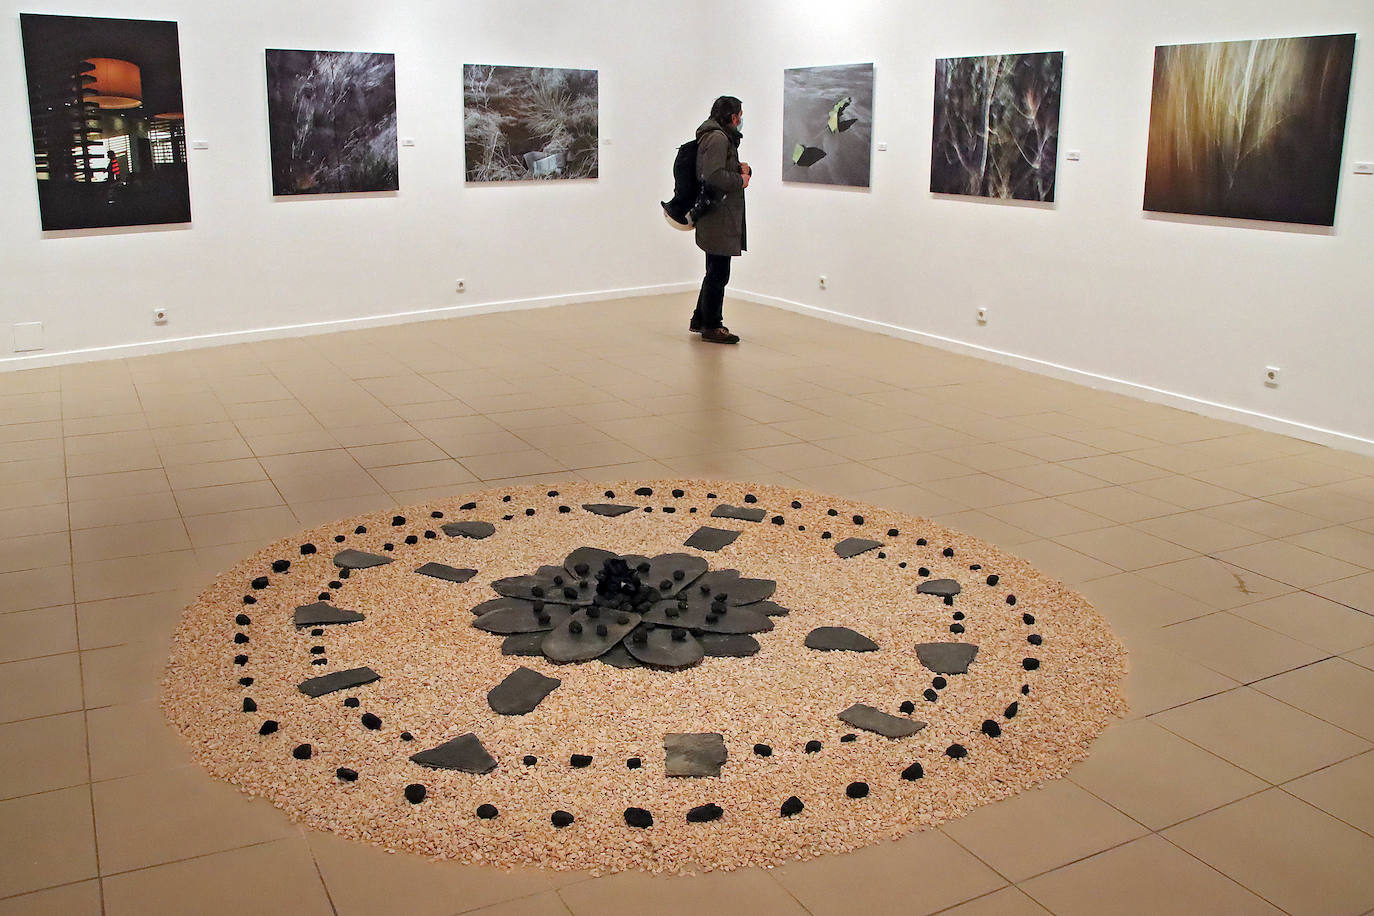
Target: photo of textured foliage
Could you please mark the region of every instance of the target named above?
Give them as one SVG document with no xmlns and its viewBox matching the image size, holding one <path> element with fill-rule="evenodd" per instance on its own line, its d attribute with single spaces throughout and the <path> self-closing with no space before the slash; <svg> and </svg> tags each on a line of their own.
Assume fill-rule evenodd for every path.
<svg viewBox="0 0 1374 916">
<path fill-rule="evenodd" d="M 938 59 L 936 65 L 930 191 L 939 193 L 1050 202 L 1055 199 L 1063 52 L 1049 52 Z"/>
<path fill-rule="evenodd" d="M 269 132 L 274 196 L 352 192 L 396 191 L 398 187 L 397 116 L 394 55 L 381 53 L 289 50 L 266 50 Z"/>
<path fill-rule="evenodd" d="M 1156 48 L 1144 201 L 1145 210 L 1330 226 L 1334 221 L 1355 44 L 1354 34 L 1164 46 Z"/>
<path fill-rule="evenodd" d="M 872 122 L 874 95 L 874 64 L 861 64 L 800 68 L 784 70 L 783 133 L 783 180 L 856 187 L 870 187 Z"/>
<path fill-rule="evenodd" d="M 464 65 L 464 122 L 466 181 L 475 182 L 597 178 L 599 165 L 598 71 L 508 66 Z"/>
<path fill-rule="evenodd" d="M 30 108 L 35 170 L 42 230 L 49 231 L 185 223 L 191 220 L 177 22 L 24 14 L 20 18 Z"/>
</svg>

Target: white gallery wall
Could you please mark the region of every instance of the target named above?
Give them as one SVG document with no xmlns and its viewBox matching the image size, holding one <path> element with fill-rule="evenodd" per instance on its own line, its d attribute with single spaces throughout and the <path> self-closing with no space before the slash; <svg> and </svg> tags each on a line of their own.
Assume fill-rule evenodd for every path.
<svg viewBox="0 0 1374 916">
<path fill-rule="evenodd" d="M 1356 161 L 1374 161 L 1374 5 L 1365 0 L 1279 2 L 1142 0 L 1088 7 L 1068 0 L 978 0 L 961 6 L 914 0 L 646 0 L 481 0 L 177 3 L 166 0 L 65 0 L 61 4 L 0 2 L 0 277 L 0 370 L 339 326 L 689 288 L 700 276 L 700 258 L 689 237 L 666 229 L 654 202 L 669 193 L 671 156 L 722 91 L 739 95 L 746 105 L 743 157 L 757 168 L 749 194 L 750 252 L 734 266 L 733 294 L 982 354 L 1352 448 L 1374 451 L 1374 177 L 1351 174 Z M 1337 33 L 1359 33 L 1336 226 L 1326 229 L 1144 213 L 1141 208 L 1155 44 Z M 42 233 L 39 226 L 18 18 L 20 12 L 178 20 L 189 141 L 206 140 L 209 149 L 189 151 L 193 224 L 175 227 Z M 400 137 L 400 192 L 273 199 L 270 192 L 263 50 L 267 47 L 395 52 Z M 1065 51 L 1057 203 L 1046 205 L 933 195 L 928 191 L 934 60 L 938 57 L 1053 50 Z M 601 177 L 596 181 L 468 185 L 463 182 L 461 68 L 465 62 L 574 67 L 600 70 Z M 875 150 L 871 190 L 781 183 L 783 68 L 870 61 L 876 63 Z M 15 355 L 7 339 L 13 324 L 42 321 L 45 350 Z M 1272 364 L 1284 373 L 1278 388 L 1265 387 L 1261 373 Z M 171 309 L 165 327 L 150 320 L 155 304 Z"/>
<path fill-rule="evenodd" d="M 731 284 L 762 302 L 813 309 L 1026 358 L 1014 362 L 1093 384 L 1103 384 L 1262 426 L 1366 451 L 1374 447 L 1374 176 L 1352 174 L 1355 161 L 1374 161 L 1374 9 L 1369 0 L 1312 0 L 1304 3 L 1168 0 L 1087 5 L 1071 0 L 983 0 L 967 4 L 855 0 L 841 9 L 824 0 L 751 0 L 734 6 L 731 64 L 747 111 L 742 157 L 757 167 L 749 198 L 750 254 L 738 263 Z M 1142 203 L 1155 44 L 1357 32 L 1358 37 L 1336 224 L 1332 229 L 1144 213 Z M 934 195 L 928 190 L 935 58 L 1058 50 L 1065 52 L 1057 202 L 1051 205 Z M 780 181 L 782 69 L 870 61 L 876 63 L 875 145 L 872 189 L 849 190 Z M 1262 373 L 1271 364 L 1283 370 L 1278 388 L 1265 387 Z M 975 321 L 978 306 L 989 309 L 986 326 Z M 1081 161 L 1064 161 L 1067 150 L 1081 150 Z M 1133 385 L 1183 396 L 1178 400 Z"/>
<path fill-rule="evenodd" d="M 672 184 L 665 176 L 676 148 L 720 89 L 706 84 L 694 93 L 682 85 L 686 68 L 665 67 L 649 37 L 665 40 L 681 32 L 677 7 L 664 3 L 626 5 L 612 0 L 464 0 L 336 1 L 258 0 L 229 4 L 157 0 L 4 2 L 0 6 L 0 227 L 0 367 L 19 368 L 95 347 L 118 350 L 75 354 L 78 359 L 129 355 L 128 345 L 193 338 L 220 344 L 223 334 L 347 320 L 509 302 L 525 305 L 616 295 L 630 289 L 657 292 L 692 279 L 697 259 L 676 233 L 669 238 L 656 202 Z M 204 139 L 210 148 L 188 151 L 193 223 L 181 226 L 41 233 L 19 25 L 20 12 L 175 20 L 179 27 L 188 144 Z M 400 191 L 393 193 L 272 198 L 266 111 L 266 48 L 395 52 L 399 135 L 416 143 L 399 151 Z M 601 149 L 600 180 L 464 185 L 461 70 L 464 62 L 599 69 Z M 26 358 L 11 351 L 12 324 L 42 321 L 45 349 Z M 165 327 L 151 321 L 155 304 L 170 309 Z"/>
</svg>

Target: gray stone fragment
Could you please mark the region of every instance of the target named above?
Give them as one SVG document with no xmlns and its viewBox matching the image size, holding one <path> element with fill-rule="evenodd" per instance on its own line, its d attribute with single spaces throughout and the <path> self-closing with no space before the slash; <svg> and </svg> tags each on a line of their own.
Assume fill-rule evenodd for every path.
<svg viewBox="0 0 1374 916">
<path fill-rule="evenodd" d="M 589 660 L 600 656 L 621 640 L 641 622 L 637 614 L 626 614 L 627 623 L 619 624 L 620 614 L 605 613 L 596 618 L 588 618 L 586 609 L 579 609 L 550 632 L 542 646 L 545 656 L 554 662 L 563 663 Z M 604 636 L 597 633 L 597 627 L 604 624 L 607 631 Z M 581 632 L 574 632 L 574 622 Z"/>
<path fill-rule="evenodd" d="M 697 639 L 707 657 L 745 657 L 755 655 L 760 649 L 760 643 L 751 636 L 740 634 L 729 634 L 703 633 Z"/>
<path fill-rule="evenodd" d="M 496 529 L 492 523 L 483 521 L 458 521 L 444 524 L 442 528 L 445 534 L 451 537 L 464 537 L 472 539 L 484 539 L 494 534 Z"/>
<path fill-rule="evenodd" d="M 550 693 L 561 685 L 561 679 L 547 677 L 527 667 L 519 667 L 488 693 L 487 698 L 491 709 L 501 715 L 524 715 L 535 709 Z"/>
<path fill-rule="evenodd" d="M 334 566 L 345 569 L 364 569 L 392 563 L 394 559 L 352 549 L 346 549 L 336 554 L 333 560 Z"/>
<path fill-rule="evenodd" d="M 411 755 L 410 760 L 422 766 L 438 769 L 452 769 L 479 775 L 491 772 L 497 765 L 497 761 L 487 751 L 475 734 L 467 733 L 434 748 Z"/>
<path fill-rule="evenodd" d="M 314 698 L 338 691 L 360 686 L 379 680 L 381 676 L 368 666 L 331 673 L 323 676 L 308 679 L 297 686 L 301 693 Z"/>
<path fill-rule="evenodd" d="M 816 650 L 831 651 L 851 651 L 862 652 L 879 650 L 879 646 L 869 638 L 849 628 L 843 627 L 821 627 L 811 630 L 805 640 L 806 647 Z"/>
<path fill-rule="evenodd" d="M 547 617 L 547 623 L 541 621 L 531 602 L 513 602 L 511 606 L 494 610 L 479 617 L 473 622 L 473 626 L 491 633 L 502 635 L 550 631 L 569 618 L 571 611 L 566 605 L 546 605 L 544 612 Z"/>
<path fill-rule="evenodd" d="M 501 651 L 503 655 L 523 657 L 542 657 L 542 643 L 547 633 L 541 632 L 511 634 L 503 642 Z"/>
<path fill-rule="evenodd" d="M 918 593 L 946 597 L 958 595 L 962 590 L 960 583 L 952 579 L 936 579 L 923 582 L 917 589 Z"/>
<path fill-rule="evenodd" d="M 589 582 L 587 589 L 580 588 L 580 580 L 559 566 L 541 566 L 534 574 L 508 577 L 494 581 L 491 588 L 499 594 L 507 597 L 544 601 L 551 604 L 562 604 L 583 605 L 591 604 L 596 592 Z M 564 590 L 570 587 L 576 589 L 575 597 L 568 597 Z M 555 584 L 555 577 L 564 579 L 562 584 Z"/>
<path fill-rule="evenodd" d="M 415 573 L 460 584 L 467 582 L 477 574 L 477 570 L 465 568 L 457 568 L 434 562 L 430 562 L 416 569 Z"/>
<path fill-rule="evenodd" d="M 842 540 L 836 544 L 834 549 L 837 555 L 844 559 L 848 559 L 873 549 L 883 546 L 883 542 L 864 538 L 849 537 Z"/>
<path fill-rule="evenodd" d="M 713 610 L 709 601 L 701 601 L 694 597 L 689 600 L 687 610 L 679 610 L 675 601 L 660 602 L 642 616 L 646 622 L 669 627 L 683 627 L 717 633 L 740 634 L 767 632 L 774 628 L 773 622 L 765 615 L 756 611 L 751 607 L 727 607 L 723 615 Z"/>
<path fill-rule="evenodd" d="M 684 546 L 706 551 L 717 551 L 733 543 L 743 532 L 703 526 L 690 536 L 684 544 Z"/>
<path fill-rule="evenodd" d="M 946 642 L 919 644 L 916 648 L 919 660 L 924 667 L 941 674 L 966 674 L 980 647 L 969 643 Z"/>
<path fill-rule="evenodd" d="M 748 606 L 749 609 L 758 613 L 768 616 L 785 616 L 790 613 L 789 609 L 781 606 L 771 601 L 761 601 Z"/>
<path fill-rule="evenodd" d="M 600 503 L 598 504 L 583 504 L 582 508 L 587 511 L 597 515 L 608 517 L 616 517 L 630 512 L 635 511 L 636 507 L 616 504 Z"/>
<path fill-rule="evenodd" d="M 718 733 L 687 734 L 671 733 L 664 736 L 665 759 L 665 775 L 669 777 L 719 777 L 721 769 L 727 760 L 728 754 L 722 734 Z"/>
<path fill-rule="evenodd" d="M 888 714 L 868 705 L 855 704 L 838 714 L 840 719 L 863 730 L 874 732 L 889 738 L 900 738 L 912 735 L 925 728 L 927 723 Z"/>
<path fill-rule="evenodd" d="M 719 504 L 711 513 L 711 517 L 736 519 L 753 522 L 761 522 L 766 516 L 766 511 L 760 507 L 738 507 L 728 504 Z"/>
<path fill-rule="evenodd" d="M 616 553 L 605 549 L 591 547 L 579 547 L 571 552 L 563 562 L 562 568 L 567 577 L 571 577 L 575 580 L 585 577 L 575 572 L 578 564 L 587 564 L 586 578 L 592 579 L 598 571 L 602 569 L 606 560 L 620 556 Z"/>
<path fill-rule="evenodd" d="M 775 592 L 777 583 L 773 580 L 748 578 L 743 578 L 737 569 L 711 570 L 696 581 L 697 586 L 710 586 L 712 595 L 723 593 L 727 594 L 727 604 L 731 606 L 750 605 L 771 597 Z"/>
<path fill-rule="evenodd" d="M 644 667 L 643 663 L 630 654 L 622 643 L 613 647 L 605 653 L 598 657 L 598 661 L 619 669 L 627 669 Z"/>
<path fill-rule="evenodd" d="M 660 590 L 661 597 L 666 598 L 675 596 L 691 585 L 695 584 L 709 568 L 709 563 L 703 558 L 685 553 L 669 553 L 647 558 L 651 569 L 641 577 L 649 584 L 657 588 L 664 581 L 671 583 L 667 591 Z M 680 570 L 683 574 L 683 579 L 677 579 L 674 574 Z"/>
<path fill-rule="evenodd" d="M 320 600 L 309 605 L 297 607 L 294 612 L 294 624 L 298 629 L 307 627 L 358 622 L 365 619 L 365 615 L 355 611 L 338 608 Z"/>
<path fill-rule="evenodd" d="M 630 655 L 642 663 L 656 667 L 678 669 L 692 666 L 700 663 L 704 656 L 703 648 L 697 640 L 688 633 L 684 639 L 673 639 L 673 631 L 661 628 L 652 628 L 647 634 L 647 640 L 643 643 L 638 643 L 631 639 L 624 644 Z"/>
</svg>

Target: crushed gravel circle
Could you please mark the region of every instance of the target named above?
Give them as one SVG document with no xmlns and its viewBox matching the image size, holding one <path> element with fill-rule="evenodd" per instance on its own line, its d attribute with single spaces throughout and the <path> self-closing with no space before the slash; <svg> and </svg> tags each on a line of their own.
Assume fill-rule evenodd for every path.
<svg viewBox="0 0 1374 916">
<path fill-rule="evenodd" d="M 925 519 L 804 490 L 705 479 L 503 487 L 335 522 L 276 542 L 224 573 L 186 609 L 173 642 L 162 698 L 166 713 L 208 771 L 272 802 L 298 822 L 394 850 L 485 865 L 679 873 L 767 865 L 851 850 L 943 822 L 1066 773 L 1113 718 L 1124 715 L 1125 649 L 1086 599 L 1016 557 Z M 601 569 L 564 560 L 588 546 L 631 561 Z M 542 652 L 551 645 L 564 657 L 602 638 L 610 650 L 589 660 L 557 664 Z M 632 598 L 587 598 L 606 580 Z"/>
</svg>

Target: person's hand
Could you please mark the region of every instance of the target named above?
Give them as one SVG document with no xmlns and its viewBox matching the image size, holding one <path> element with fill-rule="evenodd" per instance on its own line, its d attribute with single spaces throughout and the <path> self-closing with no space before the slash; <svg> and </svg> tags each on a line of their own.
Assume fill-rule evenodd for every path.
<svg viewBox="0 0 1374 916">
<path fill-rule="evenodd" d="M 751 173 L 745 170 L 742 174 L 742 189 L 747 189 L 750 183 Z"/>
<path fill-rule="evenodd" d="M 746 162 L 741 162 L 740 167 L 741 173 L 745 175 L 752 175 L 752 169 L 750 165 Z"/>
</svg>

